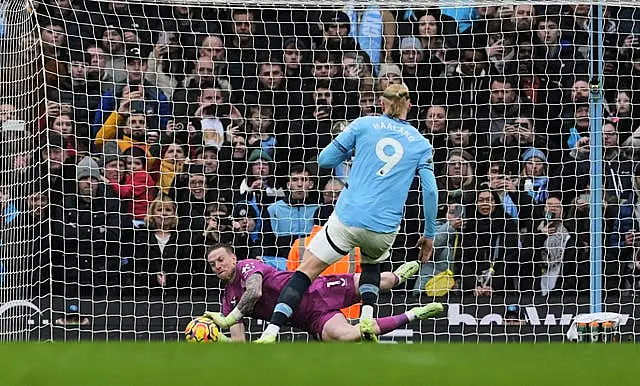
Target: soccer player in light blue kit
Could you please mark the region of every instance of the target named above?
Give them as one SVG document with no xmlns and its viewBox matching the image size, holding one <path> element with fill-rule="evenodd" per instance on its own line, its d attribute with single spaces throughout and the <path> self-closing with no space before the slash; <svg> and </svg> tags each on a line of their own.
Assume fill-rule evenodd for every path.
<svg viewBox="0 0 640 386">
<path fill-rule="evenodd" d="M 379 263 L 387 258 L 400 226 L 405 202 L 417 169 L 421 179 L 425 220 L 425 231 L 418 244 L 420 261 L 425 262 L 431 258 L 437 209 L 437 190 L 432 159 L 433 147 L 412 125 L 405 121 L 410 106 L 409 93 L 406 87 L 399 85 L 391 85 L 384 92 L 380 102 L 385 115 L 364 117 L 355 120 L 327 147 L 319 154 L 318 163 L 321 168 L 332 168 L 345 160 L 354 149 L 355 155 L 347 185 L 340 195 L 334 212 L 319 233 L 312 240 L 303 257 L 301 264 L 282 291 L 275 307 L 270 323 L 257 343 L 274 343 L 281 326 L 287 322 L 299 305 L 303 295 L 319 274 L 355 247 L 360 247 L 362 272 L 359 284 L 359 290 L 363 304 L 360 319 L 360 332 L 363 340 L 377 341 L 374 326 L 374 307 L 377 301 L 380 284 L 380 270 Z M 433 303 L 421 309 L 420 318 L 435 316 L 444 310 L 441 303 Z"/>
</svg>

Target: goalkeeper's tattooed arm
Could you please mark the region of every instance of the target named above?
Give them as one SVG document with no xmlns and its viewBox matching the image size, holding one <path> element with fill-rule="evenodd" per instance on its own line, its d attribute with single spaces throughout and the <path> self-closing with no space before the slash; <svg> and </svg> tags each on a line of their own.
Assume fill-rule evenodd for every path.
<svg viewBox="0 0 640 386">
<path fill-rule="evenodd" d="M 262 295 L 262 283 L 263 279 L 261 274 L 255 273 L 246 280 L 245 285 L 245 291 L 242 296 L 237 305 L 236 308 L 243 315 L 248 315 L 252 313 L 255 305 Z"/>
<path fill-rule="evenodd" d="M 245 290 L 238 303 L 234 309 L 226 316 L 219 312 L 206 312 L 204 316 L 214 321 L 220 328 L 228 328 L 236 324 L 245 316 L 250 316 L 253 311 L 255 304 L 258 302 L 262 295 L 262 275 L 259 273 L 254 273 L 245 281 Z"/>
</svg>

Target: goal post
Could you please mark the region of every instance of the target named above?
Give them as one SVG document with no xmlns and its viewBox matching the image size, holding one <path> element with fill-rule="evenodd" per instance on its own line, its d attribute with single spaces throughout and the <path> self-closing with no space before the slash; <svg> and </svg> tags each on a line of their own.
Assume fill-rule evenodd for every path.
<svg viewBox="0 0 640 386">
<path fill-rule="evenodd" d="M 0 258 L 0 306 L 29 303 L 38 309 L 38 315 L 20 306 L 0 316 L 0 336 L 9 339 L 96 339 L 177 340 L 189 319 L 220 307 L 224 285 L 206 263 L 206 248 L 218 242 L 231 243 L 240 259 L 258 257 L 278 270 L 295 269 L 306 244 L 324 222 L 348 179 L 350 160 L 332 170 L 317 169 L 316 157 L 354 118 L 381 113 L 378 100 L 386 85 L 402 82 L 409 89 L 412 106 L 407 120 L 432 142 L 439 196 L 434 256 L 409 283 L 380 296 L 379 313 L 384 316 L 435 300 L 448 304 L 445 316 L 413 324 L 383 339 L 390 341 L 563 341 L 576 314 L 605 311 L 627 315 L 622 331 L 635 339 L 637 311 L 633 300 L 640 283 L 640 174 L 638 89 L 640 78 L 640 10 L 631 2 L 531 1 L 287 2 L 195 0 L 170 1 L 115 1 L 39 0 L 9 2 L 0 8 L 1 66 L 2 174 L 4 222 Z M 406 203 L 404 218 L 385 271 L 417 258 L 416 242 L 423 230 L 419 182 L 416 177 Z M 249 338 L 261 333 L 264 323 L 247 320 Z M 353 255 L 336 272 L 358 271 Z M 310 336 L 295 330 L 282 339 L 307 340 Z"/>
<path fill-rule="evenodd" d="M 0 22 L 2 26 L 0 34 L 0 185 L 1 196 L 0 277 L 0 340 L 46 339 L 48 335 L 46 326 L 47 318 L 43 312 L 49 306 L 33 290 L 34 278 L 40 270 L 49 269 L 45 259 L 41 261 L 46 263 L 40 267 L 40 258 L 48 254 L 46 243 L 32 232 L 32 226 L 26 223 L 24 215 L 27 201 L 32 189 L 36 189 L 40 182 L 33 179 L 29 169 L 32 159 L 31 154 L 38 151 L 34 133 L 30 129 L 40 116 L 39 108 L 44 100 L 41 60 L 37 39 L 38 28 L 33 17 L 33 11 L 26 2 L 11 0 L 0 5 Z"/>
</svg>

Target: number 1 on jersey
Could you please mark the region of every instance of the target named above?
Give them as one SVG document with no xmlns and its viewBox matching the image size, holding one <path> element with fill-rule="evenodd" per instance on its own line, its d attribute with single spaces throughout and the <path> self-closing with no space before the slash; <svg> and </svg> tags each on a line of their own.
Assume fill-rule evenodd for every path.
<svg viewBox="0 0 640 386">
<path fill-rule="evenodd" d="M 401 143 L 395 139 L 388 137 L 384 137 L 379 140 L 376 145 L 376 155 L 381 161 L 385 163 L 377 172 L 376 174 L 383 177 L 387 175 L 390 170 L 397 165 L 400 160 L 402 159 L 404 151 L 403 147 Z M 385 154 L 385 149 L 388 145 L 393 148 L 393 153 L 389 154 Z"/>
</svg>

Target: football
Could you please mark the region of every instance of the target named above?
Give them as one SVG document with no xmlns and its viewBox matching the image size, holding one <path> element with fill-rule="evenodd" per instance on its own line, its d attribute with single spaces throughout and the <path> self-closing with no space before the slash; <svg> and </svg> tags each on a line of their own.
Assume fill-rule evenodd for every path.
<svg viewBox="0 0 640 386">
<path fill-rule="evenodd" d="M 195 343 L 214 343 L 218 342 L 220 332 L 217 325 L 210 319 L 203 317 L 199 317 L 192 320 L 187 326 L 185 330 L 185 337 L 188 342 Z"/>
</svg>

